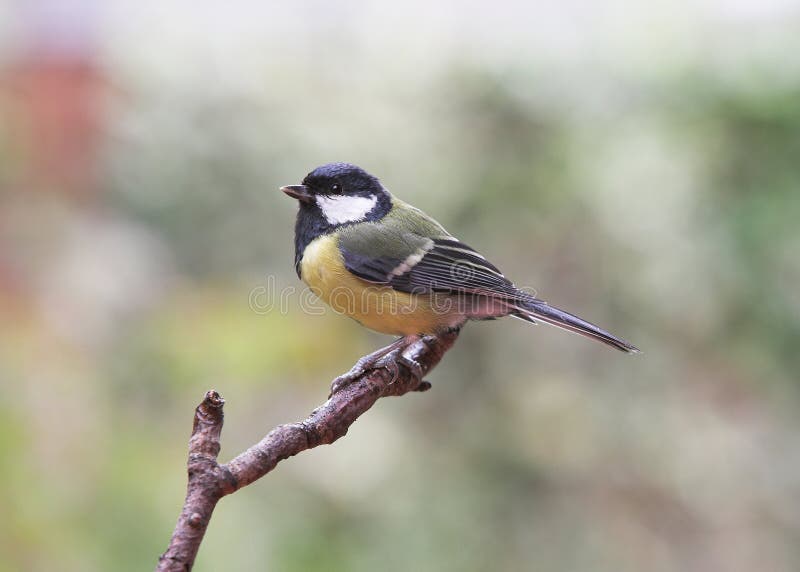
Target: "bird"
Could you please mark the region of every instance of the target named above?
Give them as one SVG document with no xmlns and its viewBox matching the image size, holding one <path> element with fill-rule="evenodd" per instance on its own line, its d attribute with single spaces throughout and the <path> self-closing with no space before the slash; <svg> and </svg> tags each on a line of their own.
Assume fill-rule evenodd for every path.
<svg viewBox="0 0 800 572">
<path fill-rule="evenodd" d="M 314 169 L 305 176 L 300 184 L 283 186 L 279 190 L 298 201 L 299 206 L 295 226 L 295 269 L 298 276 L 320 298 L 337 312 L 350 317 L 371 330 L 400 337 L 394 343 L 360 360 L 352 370 L 334 381 L 334 387 L 340 387 L 355 379 L 390 351 L 405 347 L 426 335 L 438 335 L 459 330 L 467 321 L 492 319 L 509 316 L 535 324 L 541 322 L 599 341 L 625 353 L 638 353 L 639 349 L 628 342 L 577 316 L 553 306 L 514 284 L 487 258 L 451 234 L 437 221 L 419 209 L 397 198 L 374 176 L 358 166 L 348 163 L 328 163 Z"/>
</svg>

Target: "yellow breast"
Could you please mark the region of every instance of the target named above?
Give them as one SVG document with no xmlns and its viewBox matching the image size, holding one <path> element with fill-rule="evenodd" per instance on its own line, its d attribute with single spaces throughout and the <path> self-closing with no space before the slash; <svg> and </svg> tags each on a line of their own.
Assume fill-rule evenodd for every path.
<svg viewBox="0 0 800 572">
<path fill-rule="evenodd" d="M 315 295 L 321 298 L 336 312 L 349 316 L 369 328 L 379 332 L 395 335 L 410 335 L 424 333 L 435 333 L 449 327 L 460 325 L 464 321 L 445 295 L 419 295 L 400 292 L 390 287 L 373 284 L 356 277 L 346 269 L 338 244 L 338 238 L 335 233 L 318 237 L 305 248 L 301 264 L 301 277 Z"/>
</svg>

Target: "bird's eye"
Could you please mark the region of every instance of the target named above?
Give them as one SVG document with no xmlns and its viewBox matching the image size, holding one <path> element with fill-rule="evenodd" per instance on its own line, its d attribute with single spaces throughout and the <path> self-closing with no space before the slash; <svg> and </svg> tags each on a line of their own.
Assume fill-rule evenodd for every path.
<svg viewBox="0 0 800 572">
<path fill-rule="evenodd" d="M 340 184 L 336 183 L 331 186 L 331 193 L 334 194 L 341 194 L 342 192 L 342 187 Z"/>
</svg>

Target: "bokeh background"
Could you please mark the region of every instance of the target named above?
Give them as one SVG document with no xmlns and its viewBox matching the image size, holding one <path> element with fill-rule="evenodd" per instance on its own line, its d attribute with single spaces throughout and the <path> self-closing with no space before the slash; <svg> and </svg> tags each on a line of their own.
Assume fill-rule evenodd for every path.
<svg viewBox="0 0 800 572">
<path fill-rule="evenodd" d="M 0 572 L 150 570 L 166 545 L 184 496 L 186 446 L 194 407 L 212 386 L 228 399 L 222 458 L 228 460 L 277 424 L 302 418 L 327 395 L 329 381 L 365 353 L 389 341 L 339 316 L 304 311 L 292 265 L 293 202 L 277 192 L 322 162 L 350 160 L 379 175 L 390 190 L 434 215 L 461 239 L 480 248 L 520 285 L 633 341 L 645 354 L 631 358 L 554 329 L 510 321 L 471 325 L 431 377 L 433 391 L 380 402 L 339 442 L 284 462 L 268 478 L 220 503 L 199 556 L 196 570 L 361 571 L 792 571 L 800 568 L 800 5 L 789 0 L 478 2 L 124 2 L 120 0 L 1 0 L 0 16 Z"/>
</svg>

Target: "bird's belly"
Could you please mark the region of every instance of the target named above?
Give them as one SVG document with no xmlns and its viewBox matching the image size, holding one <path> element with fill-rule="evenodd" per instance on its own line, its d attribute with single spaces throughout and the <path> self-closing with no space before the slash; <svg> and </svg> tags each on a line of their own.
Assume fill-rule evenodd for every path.
<svg viewBox="0 0 800 572">
<path fill-rule="evenodd" d="M 441 294 L 411 294 L 398 291 L 388 286 L 377 285 L 357 278 L 346 269 L 340 253 L 335 235 L 327 235 L 315 239 L 306 247 L 301 264 L 301 276 L 313 293 L 323 300 L 336 312 L 349 316 L 370 329 L 391 335 L 409 335 L 440 332 L 446 329 L 462 325 L 466 318 L 458 309 L 454 298 Z"/>
</svg>

